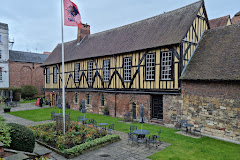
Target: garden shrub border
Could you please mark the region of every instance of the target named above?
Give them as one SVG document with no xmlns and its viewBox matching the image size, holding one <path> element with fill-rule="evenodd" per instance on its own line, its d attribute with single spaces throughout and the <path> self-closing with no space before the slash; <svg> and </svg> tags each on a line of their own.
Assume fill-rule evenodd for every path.
<svg viewBox="0 0 240 160">
<path fill-rule="evenodd" d="M 59 154 L 69 159 L 80 155 L 86 153 L 86 152 L 94 150 L 100 147 L 106 146 L 107 145 L 118 141 L 121 140 L 119 135 L 115 134 L 111 135 L 107 135 L 104 137 L 93 140 L 80 145 L 75 146 L 69 149 L 65 149 L 62 151 L 61 151 L 42 142 L 38 140 L 36 140 L 37 143 L 44 146 L 49 149 L 50 149 Z"/>
</svg>

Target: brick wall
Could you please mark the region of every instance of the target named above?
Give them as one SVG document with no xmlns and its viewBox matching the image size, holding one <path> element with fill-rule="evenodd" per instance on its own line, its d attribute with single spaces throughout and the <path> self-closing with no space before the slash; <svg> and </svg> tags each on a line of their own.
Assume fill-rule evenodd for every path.
<svg viewBox="0 0 240 160">
<path fill-rule="evenodd" d="M 239 82 L 217 82 L 185 81 L 182 83 L 183 107 L 183 119 L 188 119 L 192 123 L 196 125 L 201 124 L 203 125 L 203 133 L 214 136 L 240 142 L 240 86 Z"/>
<path fill-rule="evenodd" d="M 99 114 L 103 114 L 104 109 L 106 106 L 109 110 L 110 114 L 110 116 L 115 116 L 115 94 L 113 93 L 92 92 L 77 92 L 78 93 L 78 101 L 79 102 L 75 103 L 75 92 L 67 92 L 66 96 L 66 100 L 70 105 L 71 109 L 78 110 L 79 110 L 80 105 L 83 98 L 85 99 L 87 112 L 89 112 Z M 136 94 L 116 94 L 116 116 L 119 117 L 123 117 L 123 116 L 127 111 L 132 113 L 132 107 L 134 102 L 136 104 L 136 108 L 137 118 L 138 119 L 140 114 L 140 110 L 141 104 L 143 104 L 145 108 L 145 117 L 148 121 L 150 118 L 151 109 L 150 105 L 151 97 L 150 95 Z M 51 92 L 45 92 L 45 96 L 48 100 L 49 99 Z M 104 106 L 101 106 L 101 103 L 102 95 L 104 95 Z M 87 103 L 87 99 L 86 95 L 89 94 L 90 100 L 88 105 Z"/>
<path fill-rule="evenodd" d="M 32 85 L 37 87 L 40 94 L 43 94 L 43 78 L 44 78 L 43 74 L 43 70 L 40 66 L 40 64 L 16 62 L 11 62 L 10 60 L 9 65 L 9 86 L 12 87 L 21 87 L 25 85 Z"/>
</svg>

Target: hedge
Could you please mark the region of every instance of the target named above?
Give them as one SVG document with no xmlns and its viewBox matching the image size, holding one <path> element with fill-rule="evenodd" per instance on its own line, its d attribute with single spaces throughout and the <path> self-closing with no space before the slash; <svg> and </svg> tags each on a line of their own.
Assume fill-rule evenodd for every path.
<svg viewBox="0 0 240 160">
<path fill-rule="evenodd" d="M 88 149 L 102 144 L 108 142 L 112 142 L 120 139 L 120 137 L 121 136 L 113 134 L 115 135 L 106 135 L 105 137 L 96 139 L 88 142 L 86 142 L 80 145 L 75 146 L 69 149 L 65 149 L 63 150 L 64 154 L 70 155 L 72 156 L 76 156 L 83 153 L 83 151 L 87 150 Z"/>
</svg>

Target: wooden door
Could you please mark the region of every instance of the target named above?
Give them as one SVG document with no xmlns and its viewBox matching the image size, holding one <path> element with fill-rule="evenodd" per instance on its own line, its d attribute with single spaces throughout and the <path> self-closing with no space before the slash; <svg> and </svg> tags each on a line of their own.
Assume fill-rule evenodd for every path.
<svg viewBox="0 0 240 160">
<path fill-rule="evenodd" d="M 161 120 L 163 119 L 163 97 L 160 95 L 155 95 L 153 96 L 152 97 L 152 119 Z"/>
</svg>

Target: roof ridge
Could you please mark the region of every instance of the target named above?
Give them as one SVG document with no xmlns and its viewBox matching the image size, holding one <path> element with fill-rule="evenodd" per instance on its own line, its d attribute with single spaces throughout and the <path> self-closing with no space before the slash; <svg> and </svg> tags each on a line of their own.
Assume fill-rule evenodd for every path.
<svg viewBox="0 0 240 160">
<path fill-rule="evenodd" d="M 230 19 L 230 15 L 225 15 L 227 16 L 224 16 L 216 18 L 209 20 L 210 21 L 222 18 L 229 17 Z"/>
<path fill-rule="evenodd" d="M 198 0 L 200 1 L 197 1 L 188 5 L 172 10 L 164 13 L 153 16 L 145 19 L 141 20 L 131 23 L 121 26 L 114 28 L 99 32 L 92 34 L 91 34 L 87 37 L 90 37 L 100 34 L 114 30 L 120 29 L 125 27 L 137 24 L 142 22 L 145 21 L 152 19 L 153 19 L 160 16 L 169 14 L 173 12 L 177 12 L 175 11 L 180 10 L 186 8 L 190 6 L 201 2 L 202 4 L 202 0 Z"/>
<path fill-rule="evenodd" d="M 8 50 L 11 51 L 15 52 L 28 53 L 35 54 L 39 54 L 42 55 L 40 54 L 44 55 L 45 54 L 33 52 L 22 51 L 12 50 Z"/>
<path fill-rule="evenodd" d="M 227 26 L 221 26 L 216 28 L 208 29 L 207 32 L 216 31 L 214 30 L 219 30 L 232 27 L 237 26 L 239 26 L 240 28 L 240 23 L 236 24 L 232 24 Z"/>
</svg>

